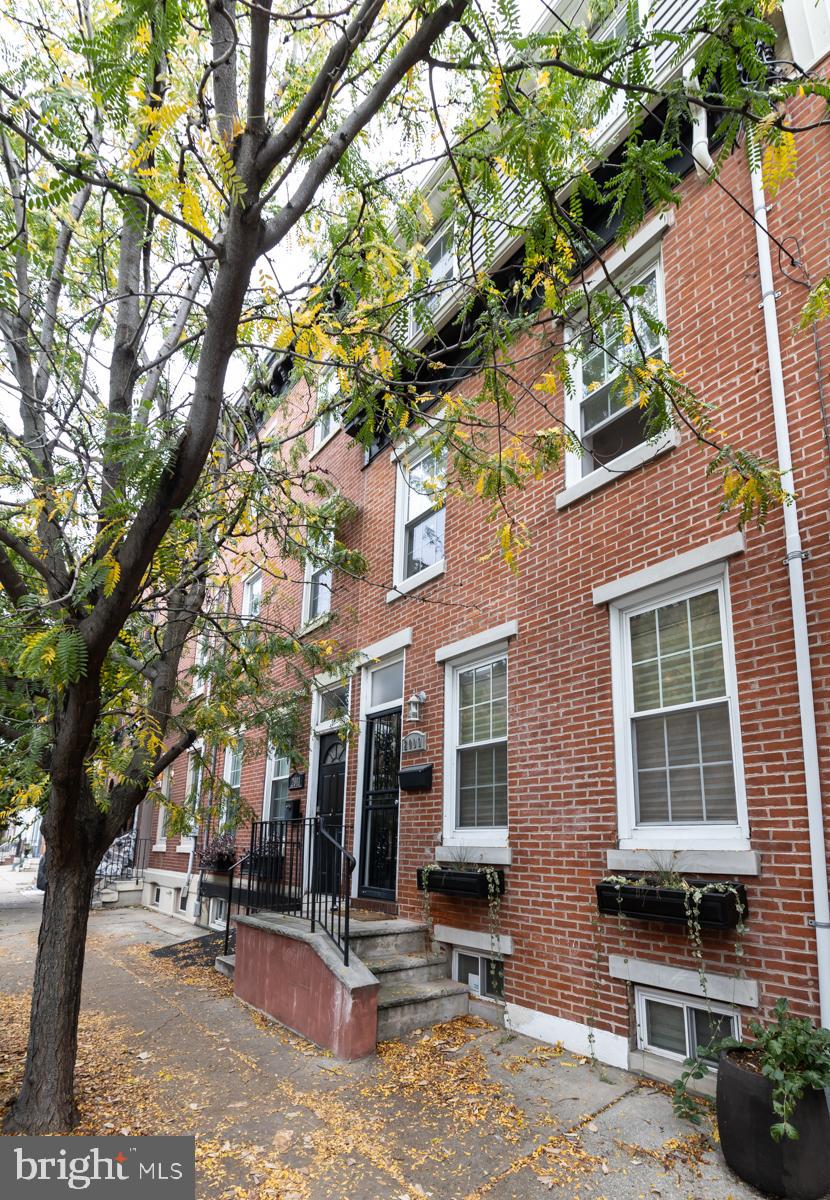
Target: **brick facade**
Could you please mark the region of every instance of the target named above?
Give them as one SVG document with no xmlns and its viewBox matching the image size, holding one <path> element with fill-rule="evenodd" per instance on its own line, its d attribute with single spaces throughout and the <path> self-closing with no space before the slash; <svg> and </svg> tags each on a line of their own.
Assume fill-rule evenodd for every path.
<svg viewBox="0 0 830 1200">
<path fill-rule="evenodd" d="M 483 502 L 453 495 L 446 506 L 445 573 L 411 594 L 390 601 L 396 470 L 387 447 L 365 466 L 363 449 L 340 431 L 314 459 L 356 506 L 357 514 L 340 536 L 364 553 L 371 567 L 364 581 L 335 577 L 331 634 L 344 648 L 359 649 L 409 628 L 403 696 L 422 690 L 427 695 L 418 727 L 427 734 L 427 751 L 403 756 L 405 763 L 427 761 L 434 765 L 432 790 L 400 794 L 397 905 L 400 915 L 421 915 L 415 869 L 433 859 L 443 826 L 444 665 L 435 659 L 436 648 L 513 620 L 519 628 L 509 645 L 509 845 L 512 856 L 501 911 L 501 932 L 513 938 L 503 980 L 507 1004 L 629 1039 L 633 1018 L 626 982 L 608 976 L 609 953 L 680 967 L 696 967 L 686 933 L 655 922 L 621 923 L 597 916 L 594 886 L 607 872 L 607 852 L 618 846 L 609 608 L 592 603 L 593 588 L 711 542 L 734 530 L 734 521 L 718 515 L 719 482 L 705 477 L 707 454 L 686 431 L 668 452 L 558 511 L 562 477 L 547 477 L 510 500 L 533 537 L 516 576 L 487 555 L 494 540 Z M 818 1016 L 818 994 L 810 864 L 792 624 L 781 512 L 774 512 L 764 530 L 748 529 L 745 551 L 729 558 L 728 575 L 751 849 L 760 856 L 760 874 L 745 877 L 751 912 L 739 959 L 733 934 L 703 934 L 703 961 L 712 973 L 744 975 L 759 984 L 762 1013 L 782 995 L 799 1011 Z M 775 443 L 753 224 L 737 204 L 752 207 L 746 155 L 735 151 L 720 173 L 721 188 L 687 174 L 676 219 L 661 238 L 670 360 L 694 391 L 719 406 L 720 422 L 742 446 L 774 459 Z M 797 329 L 806 289 L 777 266 L 775 275 L 793 458 L 806 562 L 807 600 L 824 789 L 830 792 L 830 570 L 827 431 L 823 425 L 812 331 Z M 826 129 L 801 136 L 798 175 L 783 186 L 770 211 L 771 234 L 798 252 L 815 281 L 830 270 L 830 230 L 822 202 L 830 187 Z M 445 926 L 487 931 L 486 904 L 432 897 L 432 917 Z M 293 627 L 299 626 L 302 584 L 294 564 L 288 582 L 265 583 L 271 611 Z M 517 349 L 523 382 L 531 388 L 546 367 L 544 347 L 534 332 Z M 266 758 L 245 753 L 242 794 L 256 811 L 262 808 Z M 354 821 L 361 742 L 348 746 L 345 820 Z M 187 860 L 170 837 L 165 852 L 152 855 L 152 872 L 184 872 Z M 523 398 L 515 426 L 535 429 L 542 419 L 532 399 Z M 351 680 L 351 715 L 359 717 L 361 672 Z M 173 798 L 184 797 L 186 763 L 175 767 Z M 308 393 L 299 386 L 292 399 L 300 416 L 308 413 Z M 306 731 L 297 758 L 309 752 Z"/>
</svg>

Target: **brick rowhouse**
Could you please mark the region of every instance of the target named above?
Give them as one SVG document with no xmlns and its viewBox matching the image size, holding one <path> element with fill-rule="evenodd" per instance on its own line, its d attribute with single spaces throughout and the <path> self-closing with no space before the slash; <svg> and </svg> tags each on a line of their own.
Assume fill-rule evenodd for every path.
<svg viewBox="0 0 830 1200">
<path fill-rule="evenodd" d="M 738 958 L 734 931 L 702 932 L 702 960 L 723 1005 L 744 1017 L 767 1014 L 780 995 L 797 1011 L 818 1017 L 819 1005 L 807 812 L 791 611 L 781 511 L 737 539 L 734 518 L 719 516 L 720 482 L 706 477 L 707 450 L 681 427 L 674 445 L 579 497 L 569 498 L 562 468 L 510 499 L 532 538 L 515 575 L 490 557 L 494 533 L 484 501 L 451 494 L 446 503 L 443 571 L 408 593 L 393 594 L 397 463 L 388 444 L 367 462 L 364 448 L 339 429 L 315 453 L 315 463 L 355 506 L 356 514 L 338 534 L 371 564 L 363 581 L 334 574 L 330 624 L 302 633 L 303 580 L 296 564 L 283 564 L 289 580 L 264 579 L 264 605 L 299 636 L 332 636 L 343 649 L 391 646 L 389 661 L 403 655 L 402 732 L 423 731 L 427 748 L 401 755 L 401 765 L 432 763 L 431 789 L 400 792 L 395 895 L 360 900 L 360 838 L 366 753 L 365 689 L 373 661 L 350 680 L 349 707 L 360 734 L 347 746 L 344 821 L 355 829 L 355 901 L 417 919 L 423 914 L 415 873 L 445 845 L 445 683 L 453 644 L 491 632 L 508 665 L 508 834 L 488 848 L 486 836 L 470 840 L 473 857 L 502 866 L 507 877 L 499 921 L 504 953 L 503 1000 L 492 1000 L 492 1018 L 579 1050 L 593 1044 L 599 1059 L 660 1071 L 659 1056 L 647 1049 L 635 992 L 692 1003 L 698 966 L 685 927 L 598 916 L 594 885 L 609 873 L 641 874 L 676 850 L 691 855 L 689 878 L 739 880 L 746 885 L 750 913 Z M 594 591 L 619 582 L 624 607 L 626 577 L 658 567 L 670 588 L 678 555 L 698 554 L 676 573 L 678 586 L 707 560 L 725 585 L 735 678 L 748 839 L 719 847 L 685 827 L 675 846 L 620 848 L 618 772 L 620 716 L 612 692 L 612 603 L 595 603 Z M 776 452 L 747 157 L 736 150 L 719 173 L 722 187 L 701 181 L 689 163 L 677 213 L 654 234 L 647 251 L 661 263 L 670 362 L 696 394 L 717 405 L 720 423 L 741 446 L 773 459 Z M 828 333 L 819 330 L 820 368 L 811 330 L 798 328 L 806 291 L 801 273 L 772 247 L 795 485 L 804 547 L 808 618 L 823 787 L 830 790 L 830 655 L 829 434 L 819 385 L 827 389 Z M 822 127 L 799 136 L 799 164 L 770 207 L 770 232 L 818 279 L 830 270 L 830 232 L 823 199 L 830 189 L 828 132 Z M 190 856 L 189 843 L 170 837 L 153 851 L 144 900 L 177 913 Z M 438 929 L 482 934 L 449 944 L 487 956 L 488 903 L 431 895 L 431 915 Z M 255 812 L 263 812 L 267 757 L 245 748 L 240 792 Z M 522 382 L 531 390 L 548 366 L 543 341 L 532 331 L 515 350 Z M 319 739 L 306 727 L 294 763 L 313 784 Z M 300 422 L 308 419 L 315 403 L 303 383 L 290 396 Z M 515 426 L 534 429 L 539 415 L 531 399 L 520 399 Z M 187 764 L 179 762 L 170 787 L 173 800 L 184 800 Z M 291 792 L 307 815 L 316 810 L 309 786 Z M 418 722 L 407 719 L 407 697 L 424 693 Z M 199 847 L 185 913 L 194 920 Z M 792 117 L 805 119 L 816 107 L 796 100 Z M 468 662 L 489 657 L 486 639 Z"/>
</svg>

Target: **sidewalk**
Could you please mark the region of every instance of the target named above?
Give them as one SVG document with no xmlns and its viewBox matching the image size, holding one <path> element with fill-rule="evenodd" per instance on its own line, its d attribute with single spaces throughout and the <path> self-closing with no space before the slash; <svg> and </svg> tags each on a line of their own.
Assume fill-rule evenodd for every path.
<svg viewBox="0 0 830 1200">
<path fill-rule="evenodd" d="M 730 1175 L 712 1142 L 710 1129 L 698 1130 L 674 1118 L 665 1088 L 466 1018 L 382 1047 L 378 1057 L 346 1065 L 238 1004 L 224 978 L 200 968 L 178 972 L 172 959 L 153 958 L 151 949 L 193 936 L 190 927 L 151 911 L 127 908 L 91 914 L 78 1077 L 83 1122 L 77 1132 L 196 1133 L 199 1198 L 226 1200 L 406 1200 L 432 1196 L 446 1200 L 518 1200 L 547 1196 L 586 1200 L 749 1200 L 758 1195 Z M 36 942 L 39 900 L 6 890 L 0 885 L 0 986 L 4 1015 L 0 1036 L 0 1101 L 10 1096 L 25 1043 L 28 1006 L 26 994 Z"/>
</svg>

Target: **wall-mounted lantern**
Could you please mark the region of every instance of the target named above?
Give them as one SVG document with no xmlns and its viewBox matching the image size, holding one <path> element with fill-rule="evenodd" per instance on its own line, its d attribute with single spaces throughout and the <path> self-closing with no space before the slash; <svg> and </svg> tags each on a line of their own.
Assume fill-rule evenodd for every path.
<svg viewBox="0 0 830 1200">
<path fill-rule="evenodd" d="M 420 719 L 422 707 L 426 699 L 426 694 L 422 691 L 417 692 L 413 692 L 410 696 L 407 703 L 408 707 L 407 710 L 408 720 L 418 722 Z"/>
</svg>

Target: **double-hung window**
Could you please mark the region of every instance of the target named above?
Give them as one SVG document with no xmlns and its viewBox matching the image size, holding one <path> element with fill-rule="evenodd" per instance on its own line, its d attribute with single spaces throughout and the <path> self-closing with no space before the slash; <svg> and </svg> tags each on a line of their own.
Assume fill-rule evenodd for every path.
<svg viewBox="0 0 830 1200">
<path fill-rule="evenodd" d="M 331 612 L 332 602 L 333 568 L 331 564 L 331 558 L 334 546 L 334 530 L 326 530 L 309 537 L 309 546 L 305 566 L 302 611 L 302 625 L 309 624 Z"/>
<path fill-rule="evenodd" d="M 700 843 L 728 848 L 746 837 L 736 687 L 725 574 L 720 567 L 717 575 L 688 588 L 680 587 L 633 606 L 611 608 L 615 666 L 615 690 L 621 847 L 631 848 L 630 838 L 642 847 Z"/>
<path fill-rule="evenodd" d="M 455 226 L 452 221 L 446 221 L 425 247 L 423 257 L 429 269 L 429 278 L 419 298 L 419 302 L 433 318 L 448 303 L 454 292 L 454 286 L 459 274 Z M 422 331 L 414 308 L 411 313 L 410 335 L 415 337 Z"/>
<path fill-rule="evenodd" d="M 224 792 L 220 808 L 219 823 L 220 832 L 236 829 L 240 802 L 241 779 L 243 755 L 243 739 L 241 735 L 236 741 L 225 749 L 223 778 L 224 786 Z"/>
<path fill-rule="evenodd" d="M 444 556 L 446 451 L 421 446 L 418 450 L 404 456 L 398 461 L 394 558 L 394 586 L 397 591 L 407 591 L 443 572 L 445 564 Z"/>
<path fill-rule="evenodd" d="M 616 460 L 647 440 L 643 411 L 639 406 L 638 397 L 642 390 L 634 374 L 649 358 L 663 358 L 664 350 L 660 337 L 648 320 L 662 323 L 663 310 L 659 263 L 653 262 L 648 268 L 635 275 L 622 292 L 624 302 L 622 310 L 584 330 L 573 381 L 577 401 L 574 414 L 576 430 L 582 446 L 580 472 L 583 477 L 604 466 L 612 467 Z"/>
<path fill-rule="evenodd" d="M 317 449 L 330 439 L 339 427 L 339 413 L 335 404 L 339 391 L 339 385 L 337 371 L 333 370 L 321 376 L 318 382 L 316 396 L 316 417 L 314 429 L 314 449 Z"/>
<path fill-rule="evenodd" d="M 246 579 L 243 585 L 242 610 L 242 618 L 248 620 L 255 619 L 260 612 L 262 597 L 263 580 L 261 571 L 257 570 Z"/>
<path fill-rule="evenodd" d="M 505 830 L 508 823 L 507 752 L 508 725 L 507 714 L 507 657 L 500 656 L 454 669 L 453 762 L 456 830 Z"/>
<path fill-rule="evenodd" d="M 203 748 L 199 743 L 190 753 L 188 757 L 185 802 L 186 809 L 192 814 L 190 832 L 180 838 L 179 851 L 189 851 L 193 847 L 198 827 L 198 816 L 201 803 L 201 799 L 203 776 Z"/>
<path fill-rule="evenodd" d="M 281 821 L 289 818 L 290 799 L 289 794 L 290 761 L 288 757 L 276 755 L 271 751 L 269 755 L 267 776 L 264 819 L 272 821 Z"/>
</svg>

